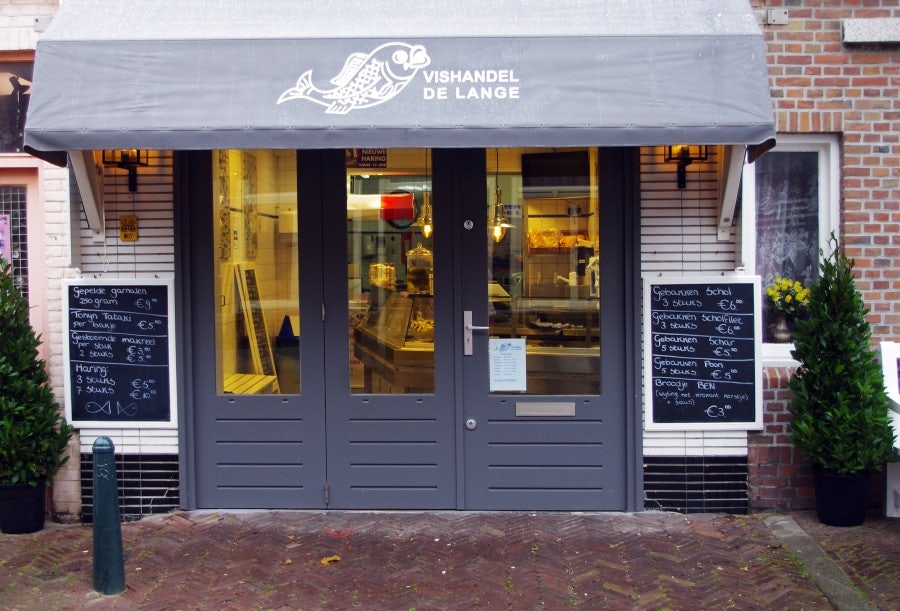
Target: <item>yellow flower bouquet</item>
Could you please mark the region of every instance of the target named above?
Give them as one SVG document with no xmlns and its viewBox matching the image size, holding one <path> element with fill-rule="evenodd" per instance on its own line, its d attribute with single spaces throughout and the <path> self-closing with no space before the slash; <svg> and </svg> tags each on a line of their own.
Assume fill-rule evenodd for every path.
<svg viewBox="0 0 900 611">
<path fill-rule="evenodd" d="M 771 300 L 776 311 L 783 312 L 793 318 L 795 318 L 805 312 L 809 302 L 810 293 L 810 289 L 803 286 L 799 280 L 793 280 L 779 276 L 775 278 L 771 286 L 766 288 L 766 294 Z"/>
</svg>

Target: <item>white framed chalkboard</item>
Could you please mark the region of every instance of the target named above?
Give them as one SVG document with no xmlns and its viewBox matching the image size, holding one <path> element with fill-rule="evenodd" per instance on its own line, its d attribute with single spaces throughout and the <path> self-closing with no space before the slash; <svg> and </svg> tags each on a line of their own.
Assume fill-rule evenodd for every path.
<svg viewBox="0 0 900 611">
<path fill-rule="evenodd" d="M 177 426 L 175 358 L 174 292 L 172 279 L 134 278 L 130 279 L 83 279 L 63 281 L 64 369 L 66 418 L 76 427 L 119 428 L 173 428 Z"/>
<path fill-rule="evenodd" d="M 643 287 L 644 405 L 646 430 L 750 430 L 762 428 L 761 302 L 759 276 L 722 275 L 645 278 Z"/>
</svg>

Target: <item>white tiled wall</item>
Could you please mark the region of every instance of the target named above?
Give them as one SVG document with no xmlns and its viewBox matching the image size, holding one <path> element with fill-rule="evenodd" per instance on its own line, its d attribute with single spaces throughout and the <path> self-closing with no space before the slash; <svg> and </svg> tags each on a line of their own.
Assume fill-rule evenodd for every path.
<svg viewBox="0 0 900 611">
<path fill-rule="evenodd" d="M 729 240 L 720 241 L 717 234 L 719 185 L 716 176 L 716 147 L 710 147 L 710 160 L 688 166 L 687 187 L 682 190 L 677 189 L 675 164 L 664 162 L 663 147 L 643 147 L 641 151 L 641 277 L 666 273 L 703 274 L 735 270 L 735 243 L 733 233 Z M 742 456 L 747 454 L 747 435 L 745 431 L 685 432 L 667 432 L 645 431 L 643 436 L 644 456 Z"/>
</svg>

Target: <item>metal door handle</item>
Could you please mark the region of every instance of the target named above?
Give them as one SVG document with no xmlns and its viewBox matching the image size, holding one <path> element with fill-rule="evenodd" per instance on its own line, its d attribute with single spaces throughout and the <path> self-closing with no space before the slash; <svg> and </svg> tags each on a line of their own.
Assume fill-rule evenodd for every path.
<svg viewBox="0 0 900 611">
<path fill-rule="evenodd" d="M 476 326 L 472 324 L 472 311 L 467 309 L 464 313 L 464 355 L 473 355 L 473 340 L 472 331 L 477 330 L 489 330 L 490 326 Z"/>
</svg>

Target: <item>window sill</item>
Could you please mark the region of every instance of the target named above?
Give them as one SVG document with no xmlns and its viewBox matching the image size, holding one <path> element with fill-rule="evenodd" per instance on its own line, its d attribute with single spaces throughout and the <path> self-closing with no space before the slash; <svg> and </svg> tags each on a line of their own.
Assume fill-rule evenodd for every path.
<svg viewBox="0 0 900 611">
<path fill-rule="evenodd" d="M 798 367 L 800 363 L 791 357 L 791 352 L 794 347 L 794 343 L 762 343 L 762 361 L 764 367 Z"/>
</svg>

